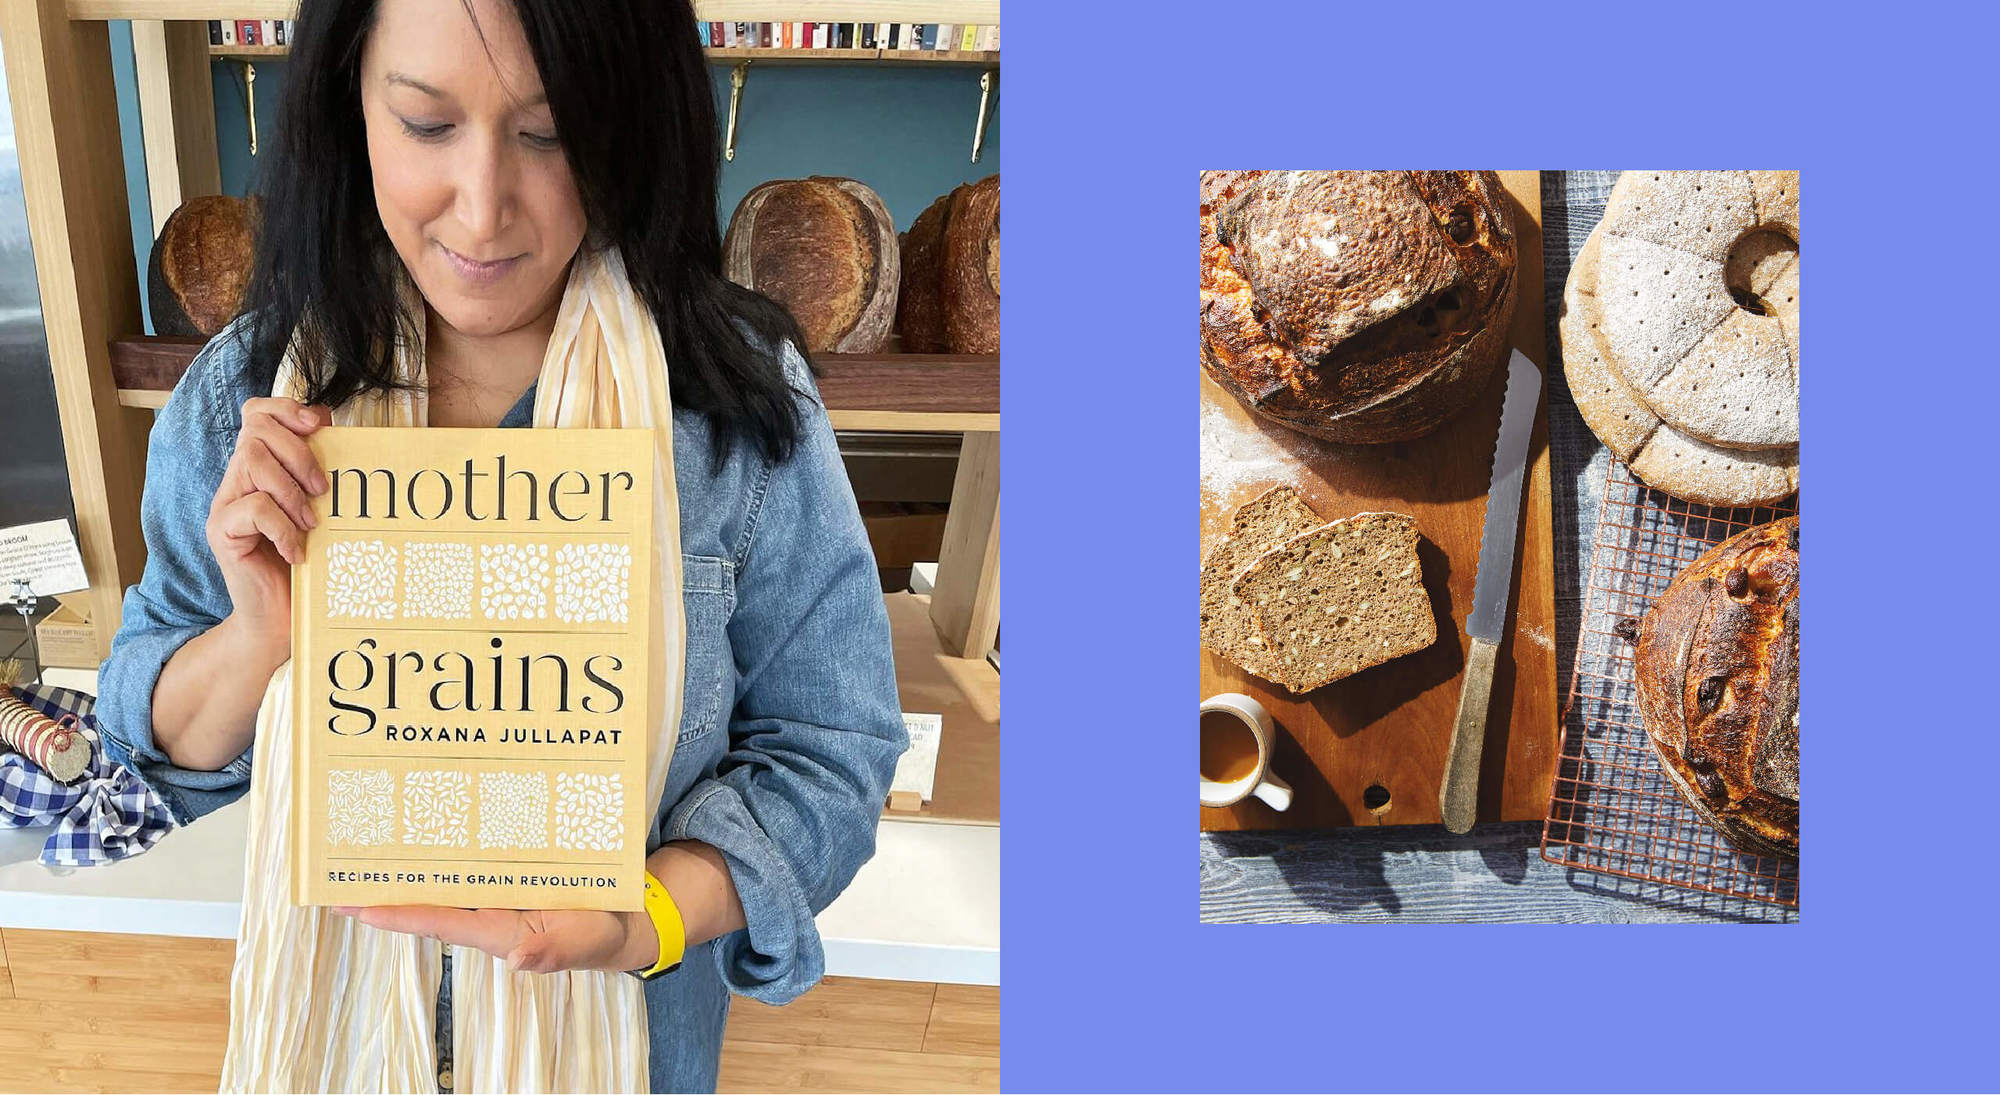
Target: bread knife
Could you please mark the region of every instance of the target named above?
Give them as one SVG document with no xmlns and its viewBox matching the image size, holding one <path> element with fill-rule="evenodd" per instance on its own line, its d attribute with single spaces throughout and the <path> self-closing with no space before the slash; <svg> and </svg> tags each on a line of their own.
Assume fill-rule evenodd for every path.
<svg viewBox="0 0 2000 1095">
<path fill-rule="evenodd" d="M 1453 833 L 1466 833 L 1473 827 L 1477 806 L 1479 773 L 1498 649 L 1506 624 L 1529 441 L 1543 389 L 1541 370 L 1516 348 L 1510 358 L 1489 490 L 1472 606 L 1464 627 L 1470 640 L 1460 698 L 1439 795 L 1444 825 Z"/>
</svg>

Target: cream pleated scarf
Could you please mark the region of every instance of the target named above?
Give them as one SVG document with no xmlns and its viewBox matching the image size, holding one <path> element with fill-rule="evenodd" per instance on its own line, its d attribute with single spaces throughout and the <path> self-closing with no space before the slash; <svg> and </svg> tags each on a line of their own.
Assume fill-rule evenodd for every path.
<svg viewBox="0 0 2000 1095">
<path fill-rule="evenodd" d="M 435 941 L 374 929 L 342 916 L 290 904 L 292 767 L 291 663 L 275 672 L 258 711 L 243 905 L 231 989 L 230 1037 L 220 1086 L 223 1092 L 437 1092 L 434 1027 L 443 947 Z M 661 718 L 649 743 L 648 803 L 661 798 L 680 716 L 685 633 L 667 365 L 652 314 L 630 285 L 616 253 L 575 260 L 541 370 L 533 422 L 538 428 L 655 427 L 655 610 L 664 630 L 649 668 Z M 465 1092 L 643 1092 L 649 1088 L 647 1023 L 640 981 L 619 972 L 515 973 L 477 949 L 452 946 L 453 1088 Z M 414 426 L 427 424 L 425 353 L 421 341 L 397 347 L 396 366 L 416 390 L 357 397 L 333 412 L 338 425 Z M 297 399 L 303 388 L 293 349 L 281 364 L 272 393 Z M 423 316 L 421 301 L 405 275 L 404 294 L 412 315 Z"/>
</svg>

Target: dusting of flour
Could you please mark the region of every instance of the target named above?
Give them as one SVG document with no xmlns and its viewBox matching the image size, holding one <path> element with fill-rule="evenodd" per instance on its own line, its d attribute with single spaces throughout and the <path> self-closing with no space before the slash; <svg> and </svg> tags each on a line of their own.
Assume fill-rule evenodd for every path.
<svg viewBox="0 0 2000 1095">
<path fill-rule="evenodd" d="M 1219 404 L 1204 401 L 1201 420 L 1201 483 L 1205 507 L 1211 511 L 1226 508 L 1233 499 L 1238 502 L 1249 500 L 1238 497 L 1242 487 L 1297 482 L 1311 448 L 1311 440 L 1282 427 L 1268 433 L 1249 422 L 1234 420 Z"/>
</svg>

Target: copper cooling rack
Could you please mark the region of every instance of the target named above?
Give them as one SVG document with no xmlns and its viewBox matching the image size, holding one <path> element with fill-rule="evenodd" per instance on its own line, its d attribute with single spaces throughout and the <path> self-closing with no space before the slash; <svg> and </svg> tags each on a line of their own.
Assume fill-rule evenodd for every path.
<svg viewBox="0 0 2000 1095">
<path fill-rule="evenodd" d="M 1797 514 L 1796 495 L 1773 507 L 1715 508 L 1686 502 L 1640 484 L 1622 462 L 1611 459 L 1608 468 L 1585 595 L 1584 614 L 1569 697 L 1564 708 L 1562 749 L 1545 822 L 1541 854 L 1553 863 L 1644 883 L 1797 908 L 1797 864 L 1735 851 L 1683 798 L 1661 769 L 1640 721 L 1634 678 L 1634 644 L 1617 633 L 1621 620 L 1637 622 L 1680 570 L 1715 545 L 1742 530 Z"/>
</svg>

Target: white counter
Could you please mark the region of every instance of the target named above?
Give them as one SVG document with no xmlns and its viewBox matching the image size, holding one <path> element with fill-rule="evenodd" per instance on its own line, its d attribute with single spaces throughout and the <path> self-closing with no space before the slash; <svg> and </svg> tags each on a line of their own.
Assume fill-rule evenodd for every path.
<svg viewBox="0 0 2000 1095">
<path fill-rule="evenodd" d="M 999 829 L 995 827 L 884 819 L 879 829 L 876 856 L 860 870 L 849 889 L 818 917 L 829 975 L 993 986 L 999 984 Z M 243 883 L 247 797 L 167 835 L 149 852 L 108 866 L 51 870 L 35 861 L 51 830 L 0 830 L 0 928 L 36 929 L 235 938 Z M 94 672 L 51 668 L 42 675 L 49 684 L 94 692 Z"/>
</svg>

